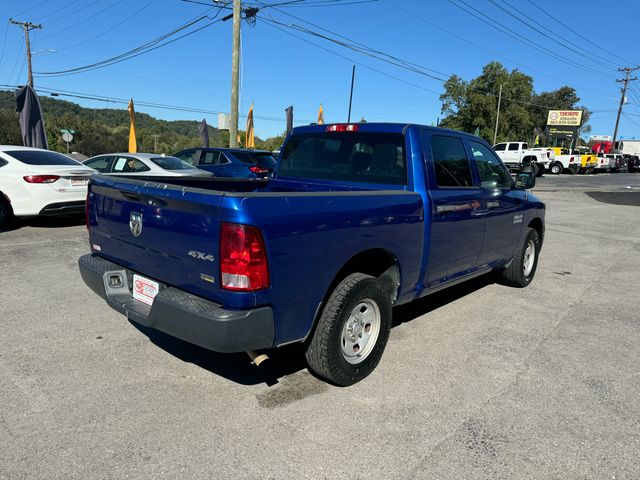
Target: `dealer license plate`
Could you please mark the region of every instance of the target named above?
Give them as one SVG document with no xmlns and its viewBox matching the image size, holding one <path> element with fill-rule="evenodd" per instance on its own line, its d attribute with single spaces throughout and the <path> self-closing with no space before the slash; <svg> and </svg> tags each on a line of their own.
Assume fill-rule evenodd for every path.
<svg viewBox="0 0 640 480">
<path fill-rule="evenodd" d="M 133 298 L 142 302 L 148 305 L 152 305 L 153 301 L 159 290 L 159 284 L 156 282 L 135 274 L 134 273 L 133 282 Z"/>
<path fill-rule="evenodd" d="M 88 181 L 89 180 L 85 177 L 71 177 L 71 185 L 74 186 L 83 186 L 87 185 Z"/>
</svg>

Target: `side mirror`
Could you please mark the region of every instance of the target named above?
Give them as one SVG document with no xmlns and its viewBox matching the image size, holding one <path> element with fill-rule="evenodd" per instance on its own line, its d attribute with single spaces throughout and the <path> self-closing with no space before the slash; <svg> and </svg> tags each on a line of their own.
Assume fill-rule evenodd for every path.
<svg viewBox="0 0 640 480">
<path fill-rule="evenodd" d="M 516 175 L 515 186 L 516 189 L 530 189 L 534 187 L 536 178 L 534 172 L 523 172 Z"/>
</svg>

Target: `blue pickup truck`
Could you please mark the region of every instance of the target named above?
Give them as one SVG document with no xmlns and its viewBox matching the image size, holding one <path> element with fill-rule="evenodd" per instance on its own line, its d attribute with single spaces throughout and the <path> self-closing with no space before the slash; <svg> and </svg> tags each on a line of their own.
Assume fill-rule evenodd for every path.
<svg viewBox="0 0 640 480">
<path fill-rule="evenodd" d="M 393 307 L 493 270 L 508 286 L 525 287 L 533 280 L 544 235 L 545 205 L 527 190 L 536 182 L 532 174 L 522 173 L 514 180 L 490 146 L 480 138 L 451 130 L 408 124 L 367 123 L 308 126 L 294 128 L 285 141 L 273 179 L 133 178 L 94 176 L 89 184 L 87 220 L 91 253 L 79 258 L 80 273 L 88 286 L 130 320 L 217 352 L 259 351 L 297 342 L 303 343 L 309 368 L 319 376 L 337 385 L 352 385 L 367 376 L 379 363 L 390 332 Z"/>
</svg>

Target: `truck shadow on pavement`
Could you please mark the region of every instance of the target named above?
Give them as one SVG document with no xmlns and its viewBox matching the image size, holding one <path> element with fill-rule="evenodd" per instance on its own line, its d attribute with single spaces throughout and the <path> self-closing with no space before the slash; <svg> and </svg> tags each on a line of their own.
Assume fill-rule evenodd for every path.
<svg viewBox="0 0 640 480">
<path fill-rule="evenodd" d="M 292 344 L 268 351 L 269 359 L 259 367 L 254 366 L 246 353 L 223 354 L 208 350 L 181 340 L 154 329 L 131 322 L 133 326 L 146 336 L 155 345 L 183 361 L 191 363 L 212 373 L 243 385 L 255 385 L 263 383 L 270 387 L 278 384 L 280 379 L 297 373 L 307 368 L 303 344 Z M 489 274 L 446 289 L 410 303 L 394 308 L 392 328 L 418 318 L 487 286 L 495 283 L 495 275 Z"/>
<path fill-rule="evenodd" d="M 75 226 L 80 226 L 85 224 L 85 218 L 84 214 L 55 217 L 37 217 L 22 219 L 14 219 L 11 224 L 7 226 L 0 227 L 0 233 L 18 230 L 25 227 L 42 228 L 53 229 L 70 227 Z"/>
</svg>

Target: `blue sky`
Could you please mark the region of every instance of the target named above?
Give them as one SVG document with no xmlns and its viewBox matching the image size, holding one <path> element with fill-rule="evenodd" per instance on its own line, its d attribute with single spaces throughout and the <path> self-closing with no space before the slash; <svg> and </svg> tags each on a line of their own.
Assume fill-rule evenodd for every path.
<svg viewBox="0 0 640 480">
<path fill-rule="evenodd" d="M 432 69 L 437 78 L 455 73 L 467 80 L 478 75 L 488 61 L 501 60 L 509 69 L 518 68 L 533 77 L 536 91 L 552 90 L 566 84 L 575 87 L 582 103 L 594 111 L 591 122 L 594 134 L 612 134 L 620 93 L 619 74 L 607 61 L 619 66 L 640 65 L 637 37 L 637 21 L 640 16 L 640 1 L 488 0 L 464 0 L 467 4 L 541 45 L 548 55 L 521 43 L 474 18 L 452 4 L 463 0 L 383 0 L 352 4 L 359 0 L 342 0 L 345 5 L 317 6 L 327 0 L 305 0 L 301 4 L 261 9 L 255 26 L 242 25 L 241 113 L 247 113 L 251 101 L 255 102 L 256 134 L 263 138 L 282 132 L 285 127 L 284 108 L 294 105 L 296 125 L 315 121 L 319 104 L 323 104 L 326 122 L 346 121 L 352 64 L 357 61 L 352 120 L 415 122 L 431 125 L 440 115 L 441 81 L 385 63 L 298 31 L 295 37 L 277 29 L 262 17 L 315 30 L 323 28 L 375 49 Z M 44 29 L 32 31 L 34 73 L 67 70 L 109 58 L 141 45 L 207 12 L 212 18 L 219 9 L 178 0 L 2 0 L 4 17 L 0 26 L 0 84 L 24 84 L 27 78 L 23 36 L 19 27 L 6 23 L 9 17 L 42 23 Z M 218 22 L 171 44 L 119 64 L 79 74 L 55 77 L 35 76 L 36 87 L 157 103 L 213 112 L 229 111 L 232 21 Z M 640 80 L 629 97 L 621 120 L 620 135 L 640 137 Z M 206 119 L 212 126 L 217 126 L 217 115 L 139 106 L 135 109 L 165 119 Z M 495 6 L 514 7 L 531 18 L 543 33 L 571 47 L 566 48 L 521 24 Z M 535 4 L 598 46 L 592 45 L 547 16 Z M 105 107 L 106 102 L 68 98 L 84 106 Z M 183 33 L 212 22 L 205 18 Z M 264 0 L 264 3 L 279 3 L 284 0 Z M 127 107 L 110 101 L 109 106 Z M 230 12 L 223 9 L 217 19 Z M 566 58 L 585 67 L 571 65 Z"/>
</svg>

